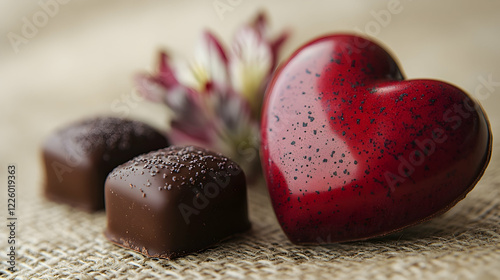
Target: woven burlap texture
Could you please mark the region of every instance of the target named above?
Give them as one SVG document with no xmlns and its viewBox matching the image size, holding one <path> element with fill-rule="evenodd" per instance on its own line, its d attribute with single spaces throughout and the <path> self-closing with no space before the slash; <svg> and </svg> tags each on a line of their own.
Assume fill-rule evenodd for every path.
<svg viewBox="0 0 500 280">
<path fill-rule="evenodd" d="M 249 189 L 252 230 L 206 251 L 173 260 L 147 258 L 138 253 L 117 247 L 106 240 L 102 233 L 106 222 L 105 213 L 89 214 L 46 201 L 35 191 L 20 193 L 23 202 L 19 207 L 18 252 L 18 272 L 10 274 L 3 265 L 0 274 L 7 279 L 162 279 L 219 279 L 223 278 L 238 279 L 405 279 L 500 279 L 500 154 L 496 153 L 485 175 L 473 191 L 460 203 L 447 213 L 428 222 L 386 237 L 368 241 L 319 246 L 298 246 L 290 243 L 278 225 L 270 205 L 269 197 L 263 186 L 256 186 Z"/>
</svg>

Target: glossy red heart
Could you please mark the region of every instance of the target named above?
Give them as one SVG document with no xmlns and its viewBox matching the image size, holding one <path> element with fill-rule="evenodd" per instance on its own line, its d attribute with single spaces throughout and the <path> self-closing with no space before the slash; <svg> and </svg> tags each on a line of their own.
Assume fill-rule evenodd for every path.
<svg viewBox="0 0 500 280">
<path fill-rule="evenodd" d="M 275 213 L 286 235 L 293 243 L 324 243 L 359 240 L 387 234 L 418 223 L 444 212 L 461 200 L 472 189 L 484 172 L 491 156 L 491 132 L 487 117 L 479 105 L 460 89 L 444 82 L 432 80 L 404 80 L 396 62 L 383 48 L 371 41 L 357 36 L 343 34 L 323 37 L 308 43 L 296 51 L 276 73 L 267 91 L 263 109 L 261 132 L 261 149 L 264 172 Z"/>
</svg>

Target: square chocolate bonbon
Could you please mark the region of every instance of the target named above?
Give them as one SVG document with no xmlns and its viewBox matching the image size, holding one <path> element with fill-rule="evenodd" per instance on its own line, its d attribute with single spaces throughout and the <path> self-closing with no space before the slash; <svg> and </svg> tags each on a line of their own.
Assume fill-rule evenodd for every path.
<svg viewBox="0 0 500 280">
<path fill-rule="evenodd" d="M 168 146 L 167 139 L 153 128 L 141 122 L 112 117 L 96 117 L 71 124 L 50 135 L 43 145 L 42 157 L 45 169 L 45 178 L 44 191 L 47 198 L 54 201 L 64 203 L 89 212 L 96 211 L 104 208 L 104 183 L 107 176 L 115 167 L 140 154 Z"/>
<path fill-rule="evenodd" d="M 123 247 L 129 248 L 151 257 L 174 258 L 207 248 L 235 234 L 249 229 L 245 175 L 238 165 L 224 156 L 197 147 L 177 147 L 173 146 L 137 157 L 118 167 L 110 173 L 105 185 L 107 224 L 105 235 L 111 241 Z"/>
</svg>

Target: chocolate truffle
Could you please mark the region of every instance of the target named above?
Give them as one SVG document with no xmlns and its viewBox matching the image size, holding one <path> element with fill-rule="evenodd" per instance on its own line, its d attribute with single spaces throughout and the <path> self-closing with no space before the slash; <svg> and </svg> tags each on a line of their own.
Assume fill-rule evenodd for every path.
<svg viewBox="0 0 500 280">
<path fill-rule="evenodd" d="M 168 146 L 166 138 L 151 127 L 141 122 L 111 117 L 99 117 L 74 123 L 55 132 L 44 142 L 42 155 L 45 171 L 45 178 L 44 191 L 47 198 L 54 201 L 64 203 L 89 212 L 96 211 L 104 208 L 104 183 L 108 174 L 117 166 L 140 154 Z"/>
<path fill-rule="evenodd" d="M 240 167 L 225 156 L 192 146 L 184 147 L 173 146 L 139 156 L 116 168 L 109 174 L 105 186 L 105 193 L 107 222 L 106 237 L 117 245 L 137 251 L 147 256 L 171 259 L 207 248 L 235 234 L 250 229 L 250 223 L 248 217 L 245 175 Z"/>
</svg>

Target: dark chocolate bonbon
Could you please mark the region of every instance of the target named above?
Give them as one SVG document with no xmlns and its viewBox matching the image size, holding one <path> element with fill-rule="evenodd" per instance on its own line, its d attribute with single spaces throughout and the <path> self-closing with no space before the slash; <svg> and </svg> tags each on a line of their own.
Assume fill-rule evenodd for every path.
<svg viewBox="0 0 500 280">
<path fill-rule="evenodd" d="M 104 208 L 104 183 L 107 176 L 115 167 L 140 154 L 168 146 L 166 138 L 151 127 L 141 122 L 112 117 L 96 117 L 71 124 L 53 133 L 44 143 L 42 155 L 45 168 L 45 178 L 44 191 L 47 198 L 54 201 L 64 203 L 89 212 L 96 211 Z"/>
<path fill-rule="evenodd" d="M 111 241 L 123 247 L 130 248 L 147 256 L 171 259 L 207 248 L 237 233 L 247 230 L 250 226 L 248 215 L 245 176 L 239 165 L 222 155 L 191 146 L 185 147 L 172 146 L 137 157 L 118 167 L 110 173 L 105 185 L 107 224 L 105 235 Z"/>
</svg>

